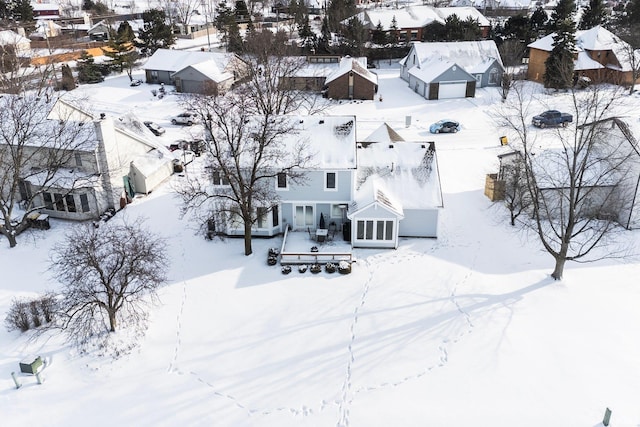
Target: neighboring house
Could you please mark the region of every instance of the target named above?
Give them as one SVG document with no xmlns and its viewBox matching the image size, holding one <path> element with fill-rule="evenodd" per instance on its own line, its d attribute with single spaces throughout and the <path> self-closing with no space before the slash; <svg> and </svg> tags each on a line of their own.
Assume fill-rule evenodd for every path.
<svg viewBox="0 0 640 427">
<path fill-rule="evenodd" d="M 422 96 L 430 100 L 450 98 L 474 97 L 476 88 L 481 87 L 499 86 L 504 70 L 495 41 L 469 41 L 467 42 L 439 42 L 427 43 L 419 42 L 413 43 L 408 55 L 400 61 L 401 69 L 400 77 L 408 83 L 410 88 Z"/>
<path fill-rule="evenodd" d="M 56 19 L 60 18 L 60 6 L 55 3 L 45 3 L 38 1 L 32 1 L 31 4 L 33 11 L 33 15 L 35 19 Z"/>
<path fill-rule="evenodd" d="M 320 91 L 325 87 L 326 78 L 340 68 L 342 55 L 310 55 L 305 57 L 290 57 L 285 60 L 291 61 L 291 67 L 287 67 L 295 70 L 292 75 L 280 76 L 280 84 L 284 87 L 297 90 Z M 365 68 L 367 67 L 367 57 L 354 58 Z"/>
<path fill-rule="evenodd" d="M 153 137 L 143 124 L 132 115 L 126 115 L 115 120 L 103 114 L 97 119 L 91 114 L 68 102 L 58 100 L 49 115 L 49 120 L 58 120 L 63 117 L 67 120 L 90 126 L 90 130 L 93 134 L 93 142 L 82 149 L 75 152 L 70 162 L 57 171 L 56 185 L 47 189 L 36 203 L 47 207 L 39 211 L 54 217 L 75 220 L 95 219 L 109 208 L 122 208 L 137 193 L 148 193 L 173 173 L 173 157 L 166 148 L 153 142 Z M 39 180 L 37 174 L 31 174 L 29 178 L 23 181 L 21 191 L 33 194 L 38 193 Z M 32 164 L 30 170 L 39 168 L 37 164 Z M 44 148 L 35 146 L 38 151 Z"/>
<path fill-rule="evenodd" d="M 22 36 L 15 32 L 9 30 L 0 31 L 0 48 L 3 52 L 8 50 L 12 50 L 18 56 L 22 56 L 26 55 L 30 52 L 31 48 L 31 41 L 27 38 Z"/>
<path fill-rule="evenodd" d="M 357 144 L 357 174 L 356 189 L 353 202 L 349 206 L 347 217 L 352 221 L 351 234 L 352 247 L 362 247 L 397 248 L 399 237 L 437 237 L 439 212 L 443 207 L 443 201 L 435 146 L 434 142 L 405 142 L 400 135 L 385 123 L 365 140 Z"/>
<path fill-rule="evenodd" d="M 385 8 L 367 9 L 355 15 L 370 33 L 380 24 L 384 32 L 388 34 L 394 32 L 400 42 L 419 41 L 425 37 L 425 27 L 436 22 L 444 25 L 446 18 L 455 13 L 463 22 L 469 18 L 477 20 L 482 31 L 483 37 L 487 37 L 491 26 L 489 20 L 473 7 L 451 7 L 439 8 L 423 5 L 412 5 L 400 9 L 394 8 Z M 342 25 L 347 25 L 353 16 L 342 21 Z"/>
<path fill-rule="evenodd" d="M 370 71 L 355 58 L 346 57 L 341 59 L 339 68 L 332 73 L 326 78 L 325 83 L 328 98 L 335 99 L 351 99 L 372 100 L 377 92 L 378 88 L 378 76 Z"/>
<path fill-rule="evenodd" d="M 574 64 L 574 70 L 576 77 L 581 76 L 589 77 L 593 82 L 604 82 L 623 85 L 632 84 L 632 63 L 640 64 L 640 51 L 630 49 L 628 44 L 612 33 L 599 25 L 590 29 L 576 32 L 576 50 Z M 545 71 L 545 62 L 553 48 L 553 39 L 555 32 L 529 44 L 530 54 L 527 74 L 527 78 L 543 84 Z M 631 56 L 632 52 L 635 57 L 635 63 Z"/>
<path fill-rule="evenodd" d="M 115 30 L 118 27 L 113 27 L 109 25 L 106 21 L 103 20 L 91 26 L 87 31 L 88 34 L 91 40 L 98 41 L 106 41 L 110 39 L 110 32 Z"/>
<path fill-rule="evenodd" d="M 622 226 L 628 229 L 640 229 L 640 147 L 634 134 L 640 134 L 640 129 L 635 120 L 625 120 L 618 118 L 611 118 L 584 125 L 598 128 L 594 130 L 599 142 L 588 152 L 592 159 L 599 158 L 607 158 L 612 162 L 590 161 L 591 166 L 584 172 L 581 208 L 582 214 L 600 216 L 604 219 L 612 218 Z M 541 171 L 537 175 L 538 191 L 546 193 L 545 198 L 546 205 L 552 205 L 557 195 L 557 209 L 561 210 L 562 203 L 559 199 L 568 197 L 567 168 L 562 166 L 555 171 L 548 166 L 558 163 L 558 154 L 562 148 L 548 148 L 535 154 L 533 166 Z M 503 181 L 508 180 L 508 166 L 521 157 L 519 152 L 513 151 L 498 156 L 500 164 L 498 179 Z M 590 213 L 588 209 L 590 205 L 596 206 L 599 211 Z M 602 212 L 603 205 L 608 211 Z"/>
<path fill-rule="evenodd" d="M 175 84 L 178 92 L 188 92 L 205 93 L 209 90 L 222 91 L 228 88 L 233 84 L 248 75 L 248 66 L 238 55 L 231 53 L 199 52 L 166 49 L 158 49 L 149 59 L 144 66 L 147 83 L 154 83 Z"/>
</svg>

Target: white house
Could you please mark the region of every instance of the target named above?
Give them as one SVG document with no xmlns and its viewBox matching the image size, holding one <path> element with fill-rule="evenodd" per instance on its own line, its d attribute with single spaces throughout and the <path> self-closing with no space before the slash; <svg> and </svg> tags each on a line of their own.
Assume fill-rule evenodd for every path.
<svg viewBox="0 0 640 427">
<path fill-rule="evenodd" d="M 23 56 L 29 53 L 31 46 L 31 42 L 29 39 L 9 30 L 0 31 L 0 48 L 3 49 L 10 48 L 14 49 L 17 56 Z"/>
</svg>

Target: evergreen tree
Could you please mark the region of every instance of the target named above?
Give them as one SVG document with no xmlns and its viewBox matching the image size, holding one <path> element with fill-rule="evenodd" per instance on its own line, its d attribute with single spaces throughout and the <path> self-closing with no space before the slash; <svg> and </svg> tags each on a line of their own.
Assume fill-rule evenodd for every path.
<svg viewBox="0 0 640 427">
<path fill-rule="evenodd" d="M 85 51 L 83 51 L 81 57 L 77 61 L 78 81 L 85 83 L 94 83 L 103 81 L 104 79 L 100 70 L 100 67 L 95 63 L 94 58 Z"/>
<path fill-rule="evenodd" d="M 143 54 L 152 55 L 158 48 L 168 48 L 175 43 L 175 38 L 171 27 L 166 22 L 166 16 L 164 10 L 152 9 L 142 13 L 144 24 L 144 28 L 139 31 L 140 44 Z"/>
<path fill-rule="evenodd" d="M 435 42 L 438 41 L 446 41 L 446 29 L 445 25 L 439 22 L 435 21 L 424 27 L 423 32 L 423 41 Z"/>
<path fill-rule="evenodd" d="M 311 52 L 316 50 L 317 43 L 317 39 L 316 35 L 313 31 L 310 26 L 309 19 L 309 15 L 306 15 L 306 19 L 304 20 L 304 24 L 299 28 L 298 33 L 299 37 L 303 40 L 303 49 L 307 52 Z"/>
<path fill-rule="evenodd" d="M 348 54 L 355 57 L 359 57 L 363 55 L 364 44 L 368 37 L 368 32 L 360 20 L 355 17 L 349 20 L 344 32 L 344 40 L 345 42 L 343 46 L 344 53 Z"/>
<path fill-rule="evenodd" d="M 33 10 L 30 0 L 16 0 L 9 3 L 12 18 L 16 21 L 23 23 L 28 22 L 34 21 Z"/>
<path fill-rule="evenodd" d="M 317 43 L 317 51 L 320 53 L 329 53 L 330 49 L 331 33 L 329 29 L 329 25 L 327 17 L 325 16 L 322 21 L 321 29 L 321 33 Z"/>
<path fill-rule="evenodd" d="M 565 25 L 564 22 L 568 20 L 571 20 L 573 24 L 573 19 L 576 8 L 575 1 L 573 0 L 559 0 L 559 1 L 547 25 L 548 33 L 557 32 L 559 31 L 561 26 Z M 574 31 L 575 34 L 575 28 Z"/>
<path fill-rule="evenodd" d="M 394 44 L 398 43 L 399 39 L 399 35 L 397 21 L 395 15 L 393 15 L 390 27 L 389 32 L 388 38 L 390 42 Z"/>
<path fill-rule="evenodd" d="M 226 36 L 227 52 L 243 52 L 243 42 L 237 22 L 233 20 L 228 26 L 228 32 Z"/>
<path fill-rule="evenodd" d="M 124 42 L 133 42 L 135 38 L 134 32 L 130 25 L 127 21 L 123 21 L 119 26 L 117 30 L 117 34 L 116 35 L 118 39 Z"/>
<path fill-rule="evenodd" d="M 134 48 L 133 41 L 135 36 L 128 22 L 125 21 L 120 24 L 116 33 L 111 35 L 108 45 L 109 49 L 105 51 L 106 56 L 110 57 L 112 62 L 112 66 L 120 72 L 124 71 L 126 69 L 131 80 L 132 78 L 132 69 L 138 59 L 138 55 Z"/>
<path fill-rule="evenodd" d="M 553 48 L 545 63 L 545 73 L 543 77 L 545 87 L 550 87 L 556 89 L 565 89 L 571 87 L 573 83 L 575 40 L 575 24 L 571 15 L 563 21 L 560 21 L 556 26 L 556 32 L 553 38 Z"/>
<path fill-rule="evenodd" d="M 632 24 L 640 24 L 640 0 L 632 0 L 627 3 L 625 10 L 626 14 L 626 19 L 627 23 Z"/>
<path fill-rule="evenodd" d="M 387 36 L 384 30 L 380 21 L 378 21 L 378 22 L 375 29 L 373 30 L 372 35 L 372 39 L 373 43 L 375 43 L 379 45 L 383 45 L 387 43 Z"/>
<path fill-rule="evenodd" d="M 473 17 L 469 17 L 464 21 L 462 23 L 462 27 L 463 31 L 461 41 L 470 41 L 479 40 L 482 35 L 482 31 L 477 20 L 472 18 Z"/>
<path fill-rule="evenodd" d="M 531 29 L 534 33 L 533 38 L 537 38 L 540 34 L 544 30 L 548 20 L 547 14 L 542 6 L 538 6 L 532 14 L 530 19 Z"/>
<path fill-rule="evenodd" d="M 236 22 L 242 22 L 246 21 L 249 17 L 249 13 L 247 5 L 245 1 L 246 0 L 236 0 L 235 5 L 235 9 L 234 13 L 236 18 Z"/>
<path fill-rule="evenodd" d="M 357 13 L 356 5 L 354 0 L 331 0 L 327 8 L 327 13 L 330 32 L 339 32 L 341 28 L 341 22 Z"/>
<path fill-rule="evenodd" d="M 522 14 L 519 14 L 509 17 L 502 28 L 502 34 L 505 39 L 513 39 L 521 41 L 528 43 L 531 37 L 531 22 L 528 16 Z"/>
<path fill-rule="evenodd" d="M 71 68 L 67 64 L 63 64 L 61 68 L 61 72 L 62 76 L 61 80 L 59 83 L 59 88 L 68 91 L 75 89 L 76 85 L 75 80 L 73 76 Z"/>
<path fill-rule="evenodd" d="M 596 26 L 604 24 L 607 18 L 607 12 L 604 6 L 603 0 L 590 0 L 589 5 L 585 9 L 579 23 L 579 29 L 586 30 Z"/>
<path fill-rule="evenodd" d="M 464 28 L 463 23 L 456 14 L 453 14 L 448 16 L 445 20 L 445 41 L 460 41 L 464 39 Z"/>
</svg>

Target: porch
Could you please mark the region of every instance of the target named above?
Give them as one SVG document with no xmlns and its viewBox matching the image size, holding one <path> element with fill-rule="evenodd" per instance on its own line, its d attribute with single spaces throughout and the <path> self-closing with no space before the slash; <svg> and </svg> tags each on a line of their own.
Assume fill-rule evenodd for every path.
<svg viewBox="0 0 640 427">
<path fill-rule="evenodd" d="M 344 240 L 342 232 L 335 230 L 327 230 L 325 239 L 317 238 L 325 233 L 318 234 L 315 230 L 309 229 L 307 230 L 293 231 L 285 230 L 280 253 L 280 265 L 295 264 L 312 264 L 316 263 L 323 264 L 329 262 L 337 263 L 341 261 L 354 262 L 352 251 L 351 243 Z"/>
</svg>

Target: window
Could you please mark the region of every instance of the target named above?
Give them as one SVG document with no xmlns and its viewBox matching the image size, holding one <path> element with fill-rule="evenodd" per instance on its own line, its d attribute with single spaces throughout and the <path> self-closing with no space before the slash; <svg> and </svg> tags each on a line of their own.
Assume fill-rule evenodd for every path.
<svg viewBox="0 0 640 427">
<path fill-rule="evenodd" d="M 90 209 L 89 208 L 88 198 L 86 194 L 81 194 L 80 197 L 81 206 L 82 212 L 89 212 Z"/>
<path fill-rule="evenodd" d="M 275 227 L 279 225 L 279 216 L 278 207 L 277 205 L 273 205 L 272 208 L 271 212 L 272 214 L 272 227 L 273 225 Z"/>
<path fill-rule="evenodd" d="M 56 210 L 61 211 L 65 211 L 64 200 L 62 195 L 56 193 L 55 195 L 54 193 L 55 208 Z"/>
<path fill-rule="evenodd" d="M 229 185 L 229 181 L 226 177 L 222 176 L 221 172 L 219 171 L 214 171 L 213 174 L 213 184 L 216 185 L 220 185 L 227 186 Z"/>
<path fill-rule="evenodd" d="M 70 212 L 76 212 L 76 209 L 74 197 L 72 194 L 69 194 L 65 196 L 65 199 L 67 207 L 67 211 Z"/>
<path fill-rule="evenodd" d="M 393 240 L 393 226 L 394 222 L 390 220 L 358 220 L 356 226 L 356 238 L 359 240 L 369 240 L 388 241 Z"/>
<path fill-rule="evenodd" d="M 496 85 L 499 83 L 499 72 L 495 68 L 491 70 L 489 76 L 489 84 Z"/>
<path fill-rule="evenodd" d="M 331 210 L 330 214 L 332 218 L 342 218 L 342 212 L 343 210 L 339 204 L 334 204 L 332 205 L 331 206 Z M 345 207 L 347 206 L 345 205 L 344 205 Z"/>
<path fill-rule="evenodd" d="M 76 166 L 81 167 L 82 167 L 82 158 L 81 153 L 77 152 L 74 153 L 74 154 Z"/>
<path fill-rule="evenodd" d="M 26 180 L 20 179 L 18 183 L 21 200 L 27 200 L 31 198 L 32 196 L 30 185 Z"/>
<path fill-rule="evenodd" d="M 287 187 L 287 180 L 286 173 L 282 172 L 277 174 L 277 188 L 280 189 L 286 189 Z"/>
<path fill-rule="evenodd" d="M 325 173 L 325 190 L 337 190 L 337 173 L 335 172 L 329 172 Z"/>
<path fill-rule="evenodd" d="M 43 193 L 43 197 L 45 206 L 45 208 L 49 210 L 53 210 L 53 202 L 52 195 L 49 193 L 45 193 L 47 192 Z"/>
<path fill-rule="evenodd" d="M 268 209 L 264 207 L 258 207 L 256 210 L 256 224 L 257 228 L 267 228 L 267 215 Z"/>
</svg>

